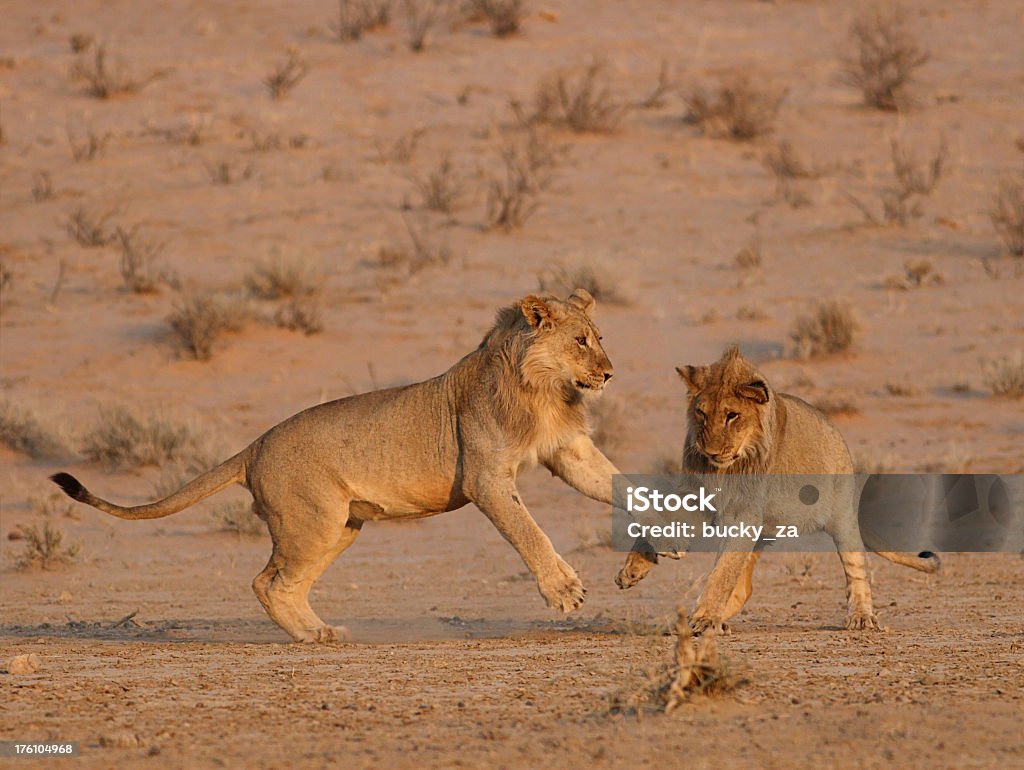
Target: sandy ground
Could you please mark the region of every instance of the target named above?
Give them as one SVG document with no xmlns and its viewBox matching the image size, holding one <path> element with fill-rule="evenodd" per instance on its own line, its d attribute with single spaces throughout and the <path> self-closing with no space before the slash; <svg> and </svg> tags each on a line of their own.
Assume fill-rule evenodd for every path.
<svg viewBox="0 0 1024 770">
<path fill-rule="evenodd" d="M 564 1 L 534 7 L 521 36 L 499 41 L 477 22 L 439 30 L 419 56 L 406 50 L 401 22 L 344 46 L 324 32 L 333 3 L 160 2 L 7 3 L 0 28 L 0 258 L 12 275 L 0 318 L 0 395 L 33 410 L 79 444 L 105 405 L 132 404 L 202 426 L 225 456 L 300 408 L 328 399 L 438 374 L 478 342 L 497 307 L 538 288 L 537 275 L 558 261 L 600 263 L 630 301 L 599 307 L 601 329 L 617 374 L 608 394 L 621 413 L 605 448 L 625 471 L 648 471 L 682 445 L 682 392 L 671 366 L 709 361 L 737 340 L 780 389 L 857 405 L 836 420 L 860 462 L 893 470 L 1023 472 L 1024 406 L 988 395 L 981 368 L 992 357 L 1024 348 L 1024 268 L 1003 253 L 987 214 L 998 179 L 1023 164 L 1024 74 L 1018 2 L 909 2 L 911 25 L 933 55 L 917 86 L 918 106 L 903 115 L 869 112 L 836 76 L 853 6 L 821 2 Z M 584 609 L 566 618 L 548 612 L 516 556 L 473 507 L 419 523 L 371 525 L 314 589 L 313 604 L 326 619 L 349 627 L 353 642 L 328 649 L 295 646 L 266 618 L 248 586 L 269 552 L 269 538 L 219 533 L 209 503 L 168 520 L 131 524 L 49 500 L 48 473 L 71 469 L 102 495 L 133 504 L 151 498 L 161 470 L 115 471 L 72 457 L 38 461 L 0 447 L 0 535 L 48 521 L 81 547 L 75 563 L 55 570 L 17 571 L 21 541 L 3 543 L 0 658 L 35 651 L 43 663 L 37 675 L 0 675 L 0 738 L 80 740 L 83 766 L 564 766 L 683 765 L 690 767 L 1024 767 L 1020 732 L 1024 589 L 1018 555 L 947 555 L 943 575 L 927 578 L 873 558 L 875 597 L 888 633 L 843 633 L 842 574 L 834 555 L 777 555 L 761 560 L 753 600 L 720 646 L 751 680 L 733 697 L 690 704 L 672 715 L 611 713 L 615 693 L 639 692 L 673 645 L 661 631 L 680 601 L 692 605 L 710 563 L 703 555 L 662 566 L 635 590 L 620 593 L 611 581 L 622 557 L 596 546 L 609 513 L 538 471 L 521 480 L 524 499 L 590 589 Z M 760 161 L 768 145 L 709 139 L 681 121 L 685 108 L 676 92 L 658 109 L 631 112 L 612 135 L 554 134 L 568 152 L 525 228 L 507 235 L 482 229 L 487 174 L 494 172 L 510 96 L 529 102 L 541 77 L 599 54 L 607 58 L 616 97 L 636 101 L 652 90 L 663 59 L 686 86 L 744 67 L 789 91 L 774 135 L 831 172 L 800 184 L 811 205 L 793 209 L 775 197 L 776 183 Z M 258 323 L 224 340 L 207 363 L 181 357 L 165 322 L 178 292 L 137 295 L 124 290 L 116 247 L 82 248 L 64 230 L 78 205 L 167 242 L 162 262 L 180 276 L 183 292 L 238 289 L 256 260 L 281 252 L 309 255 L 319 271 L 324 332 L 310 337 Z M 409 175 L 427 173 L 449 152 L 466 189 L 452 216 L 424 213 L 433 239 L 450 247 L 454 259 L 405 278 L 374 264 L 381 245 L 403 242 L 402 206 L 419 222 L 418 197 Z M 897 136 L 922 157 L 946 138 L 949 172 L 907 227 L 867 227 L 847 193 L 879 207 L 877 192 L 890 181 L 889 141 Z M 835 296 L 850 301 L 863 326 L 855 352 L 805 363 L 791 357 L 787 330 L 815 299 Z M 92 34 L 137 73 L 168 71 L 138 94 L 101 102 L 68 77 L 71 34 Z M 271 101 L 260 81 L 291 47 L 299 49 L 311 72 L 285 99 Z M 903 292 L 885 285 L 907 261 L 924 259 L 943 282 Z M 382 162 L 378 151 L 417 126 L 426 130 L 410 163 Z M 95 160 L 74 162 L 66 135 L 111 134 Z M 732 257 L 755 236 L 765 256 L 762 269 L 740 272 Z M 236 184 L 213 185 L 206 167 L 222 163 L 252 174 Z M 53 197 L 34 200 L 33 176 L 49 173 Z M 254 150 L 254 137 L 281 136 L 283 149 Z M 201 126 L 198 145 L 175 141 L 176 130 Z"/>
</svg>

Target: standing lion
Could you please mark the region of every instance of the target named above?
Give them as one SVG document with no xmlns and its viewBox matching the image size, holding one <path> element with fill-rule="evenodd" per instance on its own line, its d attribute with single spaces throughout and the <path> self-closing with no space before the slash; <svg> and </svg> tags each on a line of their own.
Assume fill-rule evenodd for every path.
<svg viewBox="0 0 1024 770">
<path fill-rule="evenodd" d="M 339 631 L 322 621 L 308 604 L 309 589 L 336 557 L 353 543 L 366 521 L 429 516 L 475 503 L 522 557 L 549 606 L 567 612 L 580 607 L 585 591 L 574 569 L 562 559 L 527 510 L 515 485 L 519 472 L 539 462 L 584 495 L 611 504 L 614 467 L 590 441 L 584 404 L 601 393 L 614 372 L 592 318 L 595 301 L 585 290 L 578 289 L 566 300 L 531 295 L 502 310 L 479 346 L 444 373 L 425 382 L 353 396 L 308 408 L 270 429 L 242 451 L 157 503 L 124 508 L 96 497 L 67 472 L 51 477 L 71 498 L 123 519 L 152 519 L 171 515 L 237 482 L 253 493 L 253 511 L 266 522 L 274 544 L 267 567 L 253 580 L 253 589 L 269 616 L 297 642 L 335 642 Z"/>
</svg>

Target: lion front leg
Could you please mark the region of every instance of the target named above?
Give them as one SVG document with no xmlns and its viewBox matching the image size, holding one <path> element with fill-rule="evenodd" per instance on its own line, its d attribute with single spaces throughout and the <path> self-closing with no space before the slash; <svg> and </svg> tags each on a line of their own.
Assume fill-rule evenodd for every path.
<svg viewBox="0 0 1024 770">
<path fill-rule="evenodd" d="M 748 549 L 736 550 L 750 541 L 734 543 L 726 543 L 720 552 L 691 619 L 691 627 L 696 635 L 708 630 L 720 632 L 728 632 L 727 620 L 738 611 L 749 596 L 749 592 L 743 590 L 749 583 L 749 576 L 759 556 Z"/>
<path fill-rule="evenodd" d="M 539 591 L 550 607 L 566 612 L 576 609 L 583 603 L 585 590 L 574 569 L 557 554 L 550 540 L 536 523 L 522 502 L 512 477 L 490 476 L 476 480 L 469 492 L 469 497 L 491 521 L 506 540 L 512 544 L 536 579 Z"/>
</svg>

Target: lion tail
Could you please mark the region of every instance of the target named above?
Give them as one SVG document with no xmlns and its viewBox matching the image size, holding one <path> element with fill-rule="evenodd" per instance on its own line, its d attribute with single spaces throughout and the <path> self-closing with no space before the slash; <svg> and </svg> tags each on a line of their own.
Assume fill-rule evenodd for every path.
<svg viewBox="0 0 1024 770">
<path fill-rule="evenodd" d="M 872 552 L 894 563 L 927 573 L 935 573 L 939 571 L 941 566 L 941 561 L 937 553 L 929 551 L 923 551 L 917 554 L 888 551 L 886 546 L 876 534 L 862 527 L 861 534 L 865 544 Z"/>
<path fill-rule="evenodd" d="M 122 519 L 131 520 L 156 519 L 176 513 L 219 491 L 233 483 L 242 483 L 245 479 L 245 469 L 249 448 L 202 474 L 171 495 L 157 502 L 131 507 L 119 506 L 93 495 L 72 475 L 62 472 L 49 477 L 71 498 Z"/>
</svg>

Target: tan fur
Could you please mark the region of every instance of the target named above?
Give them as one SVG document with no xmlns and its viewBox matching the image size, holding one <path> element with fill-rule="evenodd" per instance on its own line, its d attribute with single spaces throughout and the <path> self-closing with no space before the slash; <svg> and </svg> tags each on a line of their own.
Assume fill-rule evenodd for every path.
<svg viewBox="0 0 1024 770">
<path fill-rule="evenodd" d="M 688 428 L 682 459 L 684 472 L 706 474 L 829 474 L 836 486 L 821 491 L 824 509 L 831 518 L 794 520 L 791 511 L 785 523 L 799 525 L 801 534 L 824 529 L 835 542 L 846 574 L 848 603 L 847 628 L 880 628 L 872 608 L 871 590 L 865 575 L 865 551 L 851 494 L 853 467 L 848 448 L 840 433 L 823 414 L 799 398 L 774 391 L 763 376 L 733 346 L 714 365 L 681 367 L 676 370 L 688 387 Z M 752 592 L 752 572 L 760 555 L 748 540 L 724 544 L 691 621 L 697 632 L 709 627 L 724 628 L 725 621 L 740 611 Z M 658 560 L 652 553 L 631 552 L 615 581 L 625 589 L 639 582 Z M 872 541 L 872 549 L 890 560 L 928 573 L 938 570 L 938 558 L 929 553 L 916 556 L 883 551 Z M 763 512 L 766 523 L 771 521 L 771 511 Z"/>
<path fill-rule="evenodd" d="M 268 565 L 252 584 L 267 613 L 297 641 L 333 641 L 338 634 L 312 611 L 307 600 L 310 587 L 334 559 L 357 538 L 364 521 L 428 516 L 475 503 L 518 552 L 537 580 L 539 591 L 551 607 L 568 612 L 583 603 L 584 589 L 574 570 L 559 556 L 523 504 L 515 482 L 520 471 L 539 462 L 583 494 L 611 504 L 613 466 L 592 444 L 586 426 L 585 401 L 601 393 L 613 370 L 591 316 L 595 300 L 580 288 L 568 300 L 531 296 L 499 312 L 496 323 L 477 348 L 442 375 L 417 384 L 363 394 L 312 407 L 275 426 L 240 453 L 160 502 L 131 508 L 116 506 L 92 495 L 66 473 L 53 477 L 72 497 L 121 518 L 136 519 L 168 516 L 237 481 L 252 491 L 255 512 L 267 522 L 274 546 Z"/>
</svg>

